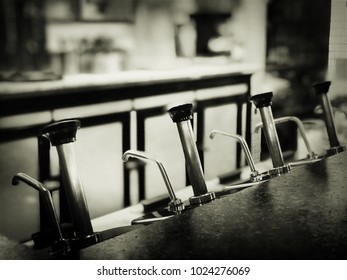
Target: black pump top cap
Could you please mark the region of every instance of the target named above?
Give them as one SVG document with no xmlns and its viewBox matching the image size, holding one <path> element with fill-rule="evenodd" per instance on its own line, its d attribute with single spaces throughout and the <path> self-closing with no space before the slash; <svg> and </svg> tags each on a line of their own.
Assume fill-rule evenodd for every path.
<svg viewBox="0 0 347 280">
<path fill-rule="evenodd" d="M 261 108 L 269 106 L 273 103 L 271 102 L 273 95 L 273 93 L 272 92 L 268 92 L 264 93 L 252 96 L 250 99 L 250 101 L 252 101 L 257 108 Z"/>
<path fill-rule="evenodd" d="M 312 86 L 314 89 L 317 95 L 318 94 L 323 94 L 328 93 L 331 83 L 330 81 L 324 81 L 326 82 L 317 83 Z"/>
<path fill-rule="evenodd" d="M 52 146 L 56 146 L 73 142 L 77 141 L 76 140 L 76 134 L 78 129 L 80 128 L 81 124 L 79 120 L 74 119 L 72 120 L 65 120 L 53 123 L 45 127 L 42 131 L 42 135 L 48 139 L 51 142 Z"/>
<path fill-rule="evenodd" d="M 168 112 L 171 118 L 175 123 L 184 121 L 192 119 L 193 115 L 193 105 L 190 103 L 186 104 L 185 104 L 174 107 L 168 110 Z"/>
</svg>

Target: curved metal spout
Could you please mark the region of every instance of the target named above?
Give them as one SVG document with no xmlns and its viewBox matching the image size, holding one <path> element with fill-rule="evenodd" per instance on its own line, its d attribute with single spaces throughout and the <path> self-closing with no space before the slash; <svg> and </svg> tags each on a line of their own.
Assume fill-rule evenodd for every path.
<svg viewBox="0 0 347 280">
<path fill-rule="evenodd" d="M 39 192 L 41 196 L 48 211 L 48 212 L 52 226 L 56 233 L 57 237 L 61 240 L 63 240 L 63 238 L 58 218 L 55 209 L 51 193 L 50 192 L 43 184 L 26 174 L 22 173 L 18 173 L 13 177 L 12 182 L 13 185 L 18 185 L 20 180 L 21 181 L 32 187 Z"/>
<path fill-rule="evenodd" d="M 141 160 L 154 161 L 157 165 L 159 169 L 164 181 L 171 200 L 169 204 L 169 206 L 172 210 L 176 212 L 180 212 L 184 210 L 184 205 L 181 200 L 177 198 L 165 168 L 163 164 L 159 161 L 149 156 L 145 153 L 140 151 L 130 150 L 129 150 L 124 153 L 122 157 L 123 161 L 128 161 L 130 157 L 133 157 Z"/>
<path fill-rule="evenodd" d="M 308 157 L 311 159 L 315 159 L 317 158 L 317 154 L 313 152 L 306 135 L 305 129 L 300 119 L 294 116 L 285 116 L 287 117 L 283 117 L 274 119 L 274 122 L 276 125 L 282 123 L 289 121 L 290 121 L 294 122 L 297 126 L 299 130 L 304 142 L 308 152 Z M 263 127 L 263 123 L 262 122 L 257 124 L 254 131 L 256 132 L 254 133 L 258 133 L 261 128 Z"/>
<path fill-rule="evenodd" d="M 254 161 L 250 151 L 247 143 L 245 139 L 240 135 L 234 134 L 230 134 L 216 130 L 213 130 L 209 136 L 212 140 L 216 134 L 218 134 L 230 137 L 236 139 L 240 144 L 246 156 L 247 161 L 251 169 L 252 173 L 252 177 L 256 177 L 259 173 L 256 169 Z"/>
</svg>

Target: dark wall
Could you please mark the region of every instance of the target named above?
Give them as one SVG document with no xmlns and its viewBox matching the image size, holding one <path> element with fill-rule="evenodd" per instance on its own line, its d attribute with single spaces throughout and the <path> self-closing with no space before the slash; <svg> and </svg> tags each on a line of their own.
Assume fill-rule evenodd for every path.
<svg viewBox="0 0 347 280">
<path fill-rule="evenodd" d="M 44 0 L 0 0 L 0 41 L 3 42 L 0 46 L 0 61 L 3 61 L 0 65 L 0 71 L 31 71 L 42 70 L 47 62 L 47 58 L 45 48 L 45 30 L 44 7 Z"/>
<path fill-rule="evenodd" d="M 267 28 L 268 32 L 267 43 L 267 60 L 268 64 L 283 65 L 293 65 L 297 66 L 304 65 L 312 65 L 326 67 L 328 56 L 329 33 L 330 21 L 330 14 L 331 0 L 270 0 L 268 6 L 268 24 Z"/>
<path fill-rule="evenodd" d="M 268 0 L 267 37 L 266 68 L 269 74 L 276 78 L 288 80 L 290 85 L 287 88 L 277 89 L 274 95 L 272 109 L 275 118 L 290 115 L 294 115 L 302 119 L 318 117 L 314 114 L 314 109 L 317 104 L 316 96 L 312 89 L 312 84 L 324 80 L 326 75 L 328 61 L 329 41 L 330 20 L 331 0 Z M 296 150 L 296 142 L 292 140 L 296 132 L 296 126 L 290 124 L 278 126 L 278 132 L 283 151 Z M 267 150 L 264 140 L 262 150 Z"/>
</svg>

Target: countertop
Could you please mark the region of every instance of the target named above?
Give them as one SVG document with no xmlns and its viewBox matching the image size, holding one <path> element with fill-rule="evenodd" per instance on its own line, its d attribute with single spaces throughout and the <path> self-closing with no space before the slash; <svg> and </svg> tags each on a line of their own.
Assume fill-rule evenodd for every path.
<svg viewBox="0 0 347 280">
<path fill-rule="evenodd" d="M 219 259 L 347 259 L 347 153 L 344 152 L 315 163 L 294 169 L 291 173 L 275 178 L 268 182 L 219 199 L 215 201 L 161 222 L 156 223 L 111 239 L 80 251 L 80 259 Z"/>
<path fill-rule="evenodd" d="M 151 259 L 155 260 L 176 259 L 233 259 L 256 260 L 280 259 L 291 260 L 322 259 L 326 260 L 347 259 L 347 151 L 314 163 L 296 168 L 286 175 L 275 178 L 269 181 L 220 198 L 208 204 L 193 209 L 163 221 L 148 225 L 112 238 L 80 251 L 77 258 L 82 260 L 107 259 Z M 46 252 L 38 252 L 15 243 L 5 238 L 0 238 L 0 259 L 45 259 L 50 258 Z"/>
<path fill-rule="evenodd" d="M 70 90 L 88 88 L 112 87 L 136 84 L 152 84 L 157 82 L 170 81 L 197 80 L 206 77 L 213 77 L 234 74 L 250 74 L 260 69 L 256 66 L 251 64 L 228 64 L 226 65 L 192 65 L 188 67 L 181 67 L 169 69 L 157 70 L 137 70 L 125 71 L 117 73 L 107 74 L 80 74 L 65 76 L 62 79 L 49 81 L 29 82 L 12 82 L 6 81 L 0 82 L 0 97 L 4 98 L 7 95 L 22 93 L 29 93 Z"/>
<path fill-rule="evenodd" d="M 77 106 L 101 103 L 174 93 L 221 86 L 225 86 L 235 84 L 249 83 L 250 76 L 261 68 L 251 64 L 227 64 L 225 65 L 193 65 L 189 67 L 185 67 L 162 70 L 139 70 L 127 71 L 111 74 L 82 74 L 67 76 L 60 80 L 33 82 L 0 82 L 0 116 L 5 116 L 57 109 Z"/>
<path fill-rule="evenodd" d="M 36 260 L 49 259 L 49 255 L 46 254 L 46 252 L 38 251 L 33 250 L 33 249 L 9 239 L 4 236 L 0 235 L 0 260 Z"/>
</svg>

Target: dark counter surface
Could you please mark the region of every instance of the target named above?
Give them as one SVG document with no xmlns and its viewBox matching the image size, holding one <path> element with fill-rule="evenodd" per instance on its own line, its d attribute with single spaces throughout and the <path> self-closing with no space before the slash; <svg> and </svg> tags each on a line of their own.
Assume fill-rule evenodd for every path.
<svg viewBox="0 0 347 280">
<path fill-rule="evenodd" d="M 38 260 L 49 259 L 50 257 L 47 253 L 47 252 L 33 250 L 33 249 L 9 239 L 7 237 L 0 235 L 0 260 Z"/>
<path fill-rule="evenodd" d="M 111 239 L 81 251 L 80 259 L 265 259 L 347 259 L 347 153 L 343 152 L 319 162 L 296 169 L 284 176 L 275 178 L 268 182 L 219 199 L 209 204 L 199 207 L 175 217 Z"/>
<path fill-rule="evenodd" d="M 221 198 L 211 203 L 201 206 L 169 219 L 126 233 L 85 249 L 79 252 L 78 259 L 152 259 L 156 260 L 171 259 L 264 259 L 295 259 L 299 260 L 308 259 L 325 259 L 330 260 L 347 258 L 347 152 L 343 152 L 316 163 L 295 169 L 290 173 L 265 183 Z M 0 236 L 0 259 L 51 259 L 46 250 L 38 252 Z"/>
</svg>

